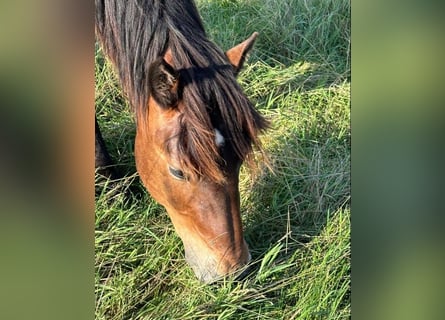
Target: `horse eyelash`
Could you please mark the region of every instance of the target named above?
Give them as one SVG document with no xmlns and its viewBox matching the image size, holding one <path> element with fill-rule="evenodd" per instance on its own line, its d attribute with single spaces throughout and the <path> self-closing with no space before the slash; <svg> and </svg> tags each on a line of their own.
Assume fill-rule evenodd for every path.
<svg viewBox="0 0 445 320">
<path fill-rule="evenodd" d="M 176 179 L 181 180 L 187 180 L 187 178 L 182 170 L 173 168 L 174 167 L 168 166 L 169 173 Z"/>
</svg>

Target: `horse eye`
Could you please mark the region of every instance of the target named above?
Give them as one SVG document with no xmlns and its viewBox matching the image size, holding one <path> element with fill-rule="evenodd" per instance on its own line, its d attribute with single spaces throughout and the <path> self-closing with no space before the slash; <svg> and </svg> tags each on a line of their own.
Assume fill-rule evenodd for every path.
<svg viewBox="0 0 445 320">
<path fill-rule="evenodd" d="M 169 166 L 168 168 L 171 175 L 175 178 L 181 180 L 186 180 L 186 177 L 183 171 L 178 169 L 172 168 L 174 167 Z"/>
</svg>

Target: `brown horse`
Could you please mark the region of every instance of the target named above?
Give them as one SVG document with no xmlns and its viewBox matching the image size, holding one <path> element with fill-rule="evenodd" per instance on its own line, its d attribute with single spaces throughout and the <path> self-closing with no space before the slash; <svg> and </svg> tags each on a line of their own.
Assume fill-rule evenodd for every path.
<svg viewBox="0 0 445 320">
<path fill-rule="evenodd" d="M 253 149 L 262 150 L 258 136 L 267 126 L 267 122 L 254 108 L 236 81 L 236 77 L 255 41 L 256 33 L 243 42 L 224 53 L 208 39 L 196 7 L 192 0 L 96 0 L 96 34 L 105 52 L 116 68 L 123 88 L 135 112 L 137 127 L 135 146 L 135 156 L 138 173 L 152 197 L 165 207 L 184 245 L 186 258 L 199 279 L 208 283 L 236 271 L 249 262 L 250 254 L 244 238 L 240 214 L 240 199 L 238 187 L 239 171 L 243 161 L 250 163 Z M 109 160 L 99 131 L 96 135 L 96 158 Z"/>
</svg>

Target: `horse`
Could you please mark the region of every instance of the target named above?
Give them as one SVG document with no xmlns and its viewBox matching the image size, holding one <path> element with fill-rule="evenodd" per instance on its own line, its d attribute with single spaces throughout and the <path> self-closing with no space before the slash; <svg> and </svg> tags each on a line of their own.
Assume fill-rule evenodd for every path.
<svg viewBox="0 0 445 320">
<path fill-rule="evenodd" d="M 135 114 L 136 132 L 134 148 L 136 168 L 143 184 L 154 199 L 164 206 L 184 246 L 186 260 L 198 279 L 208 284 L 231 274 L 239 273 L 252 259 L 244 237 L 240 213 L 239 174 L 242 163 L 253 164 L 253 154 L 255 150 L 263 152 L 259 136 L 269 127 L 269 122 L 256 110 L 243 91 L 236 79 L 259 33 L 254 33 L 247 39 L 225 52 L 209 39 L 195 3 L 191 0 L 95 0 L 95 33 L 100 45 L 117 72 L 123 91 Z M 96 121 L 96 166 L 110 165 L 111 161 Z"/>
</svg>

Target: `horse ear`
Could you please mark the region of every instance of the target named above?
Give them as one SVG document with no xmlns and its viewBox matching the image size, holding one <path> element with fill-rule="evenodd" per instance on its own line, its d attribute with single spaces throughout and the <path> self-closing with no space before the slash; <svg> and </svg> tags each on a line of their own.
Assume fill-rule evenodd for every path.
<svg viewBox="0 0 445 320">
<path fill-rule="evenodd" d="M 241 43 L 230 49 L 226 52 L 226 55 L 234 68 L 235 74 L 238 74 L 240 70 L 241 70 L 249 52 L 252 48 L 258 35 L 258 32 L 254 32 L 250 37 Z"/>
<path fill-rule="evenodd" d="M 155 100 L 161 107 L 166 108 L 173 107 L 177 105 L 178 101 L 178 83 L 179 73 L 175 70 L 171 64 L 171 55 L 166 54 L 165 58 L 160 58 L 156 60 L 150 65 L 149 70 L 149 87 L 150 93 Z"/>
</svg>

